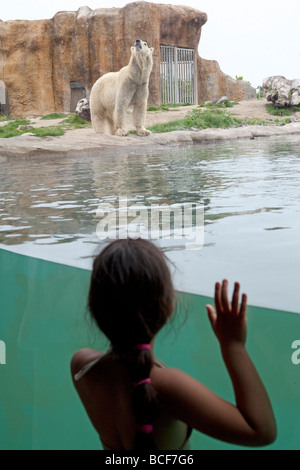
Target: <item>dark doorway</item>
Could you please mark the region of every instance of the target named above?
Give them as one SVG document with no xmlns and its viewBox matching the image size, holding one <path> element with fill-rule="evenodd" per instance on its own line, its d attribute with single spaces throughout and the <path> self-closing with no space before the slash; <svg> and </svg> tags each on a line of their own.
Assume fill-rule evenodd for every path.
<svg viewBox="0 0 300 470">
<path fill-rule="evenodd" d="M 10 113 L 10 108 L 8 94 L 6 86 L 4 82 L 5 81 L 0 80 L 0 114 L 5 115 L 9 115 Z"/>
<path fill-rule="evenodd" d="M 71 98 L 70 111 L 71 113 L 75 113 L 78 101 L 79 101 L 84 98 L 86 98 L 86 90 L 84 86 L 83 86 L 81 82 L 72 81 L 70 84 L 71 90 Z"/>
</svg>

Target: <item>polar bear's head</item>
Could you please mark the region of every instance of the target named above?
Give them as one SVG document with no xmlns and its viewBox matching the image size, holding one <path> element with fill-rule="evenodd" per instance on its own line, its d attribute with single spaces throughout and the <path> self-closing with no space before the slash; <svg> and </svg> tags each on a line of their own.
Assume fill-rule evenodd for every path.
<svg viewBox="0 0 300 470">
<path fill-rule="evenodd" d="M 135 56 L 140 55 L 144 57 L 151 57 L 153 54 L 154 49 L 153 48 L 149 48 L 146 42 L 142 41 L 141 39 L 137 39 L 135 42 L 135 44 L 132 48 L 131 46 L 131 54 Z"/>
</svg>

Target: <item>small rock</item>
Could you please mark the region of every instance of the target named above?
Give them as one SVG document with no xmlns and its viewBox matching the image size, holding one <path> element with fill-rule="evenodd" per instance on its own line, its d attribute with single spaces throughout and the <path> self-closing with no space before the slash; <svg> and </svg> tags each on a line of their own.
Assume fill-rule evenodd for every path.
<svg viewBox="0 0 300 470">
<path fill-rule="evenodd" d="M 217 99 L 210 102 L 210 104 L 211 106 L 216 105 L 221 105 L 227 103 L 229 101 L 227 97 L 225 96 L 224 96 L 217 98 Z"/>
<path fill-rule="evenodd" d="M 31 129 L 34 129 L 34 127 L 29 125 L 22 125 L 18 126 L 17 130 L 19 131 Z"/>
</svg>

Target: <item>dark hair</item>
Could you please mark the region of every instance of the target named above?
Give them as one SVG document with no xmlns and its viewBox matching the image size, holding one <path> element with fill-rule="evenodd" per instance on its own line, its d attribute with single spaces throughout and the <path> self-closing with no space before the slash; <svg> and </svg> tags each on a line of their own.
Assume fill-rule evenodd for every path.
<svg viewBox="0 0 300 470">
<path fill-rule="evenodd" d="M 150 350 L 135 350 L 134 347 L 139 344 L 149 344 L 154 337 L 165 324 L 171 313 L 175 296 L 173 284 L 166 257 L 162 251 L 149 241 L 141 239 L 126 239 L 113 242 L 102 251 L 96 258 L 94 262 L 89 295 L 89 309 L 98 326 L 110 341 L 115 353 L 125 358 L 128 362 L 128 369 L 134 384 L 149 377 L 153 364 L 153 357 Z M 137 426 L 142 425 L 152 425 L 159 413 L 159 398 L 151 383 L 145 383 L 137 387 L 133 387 L 132 404 Z M 152 433 L 148 434 L 137 431 L 134 445 L 134 449 L 155 449 Z"/>
</svg>

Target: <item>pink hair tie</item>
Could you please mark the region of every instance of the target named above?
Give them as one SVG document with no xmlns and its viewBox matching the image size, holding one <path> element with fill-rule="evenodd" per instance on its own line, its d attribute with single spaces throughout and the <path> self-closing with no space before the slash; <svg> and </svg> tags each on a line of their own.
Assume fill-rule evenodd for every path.
<svg viewBox="0 0 300 470">
<path fill-rule="evenodd" d="M 151 378 L 148 378 L 144 379 L 134 384 L 134 386 L 135 388 L 141 385 L 146 384 L 146 383 L 151 384 Z"/>
<path fill-rule="evenodd" d="M 153 432 L 153 426 L 151 425 L 144 424 L 146 425 L 138 425 L 137 427 L 137 431 L 140 432 L 147 434 L 149 434 Z"/>
<path fill-rule="evenodd" d="M 136 345 L 134 348 L 134 350 L 151 350 L 151 345 L 149 344 L 139 344 L 140 345 Z"/>
</svg>

